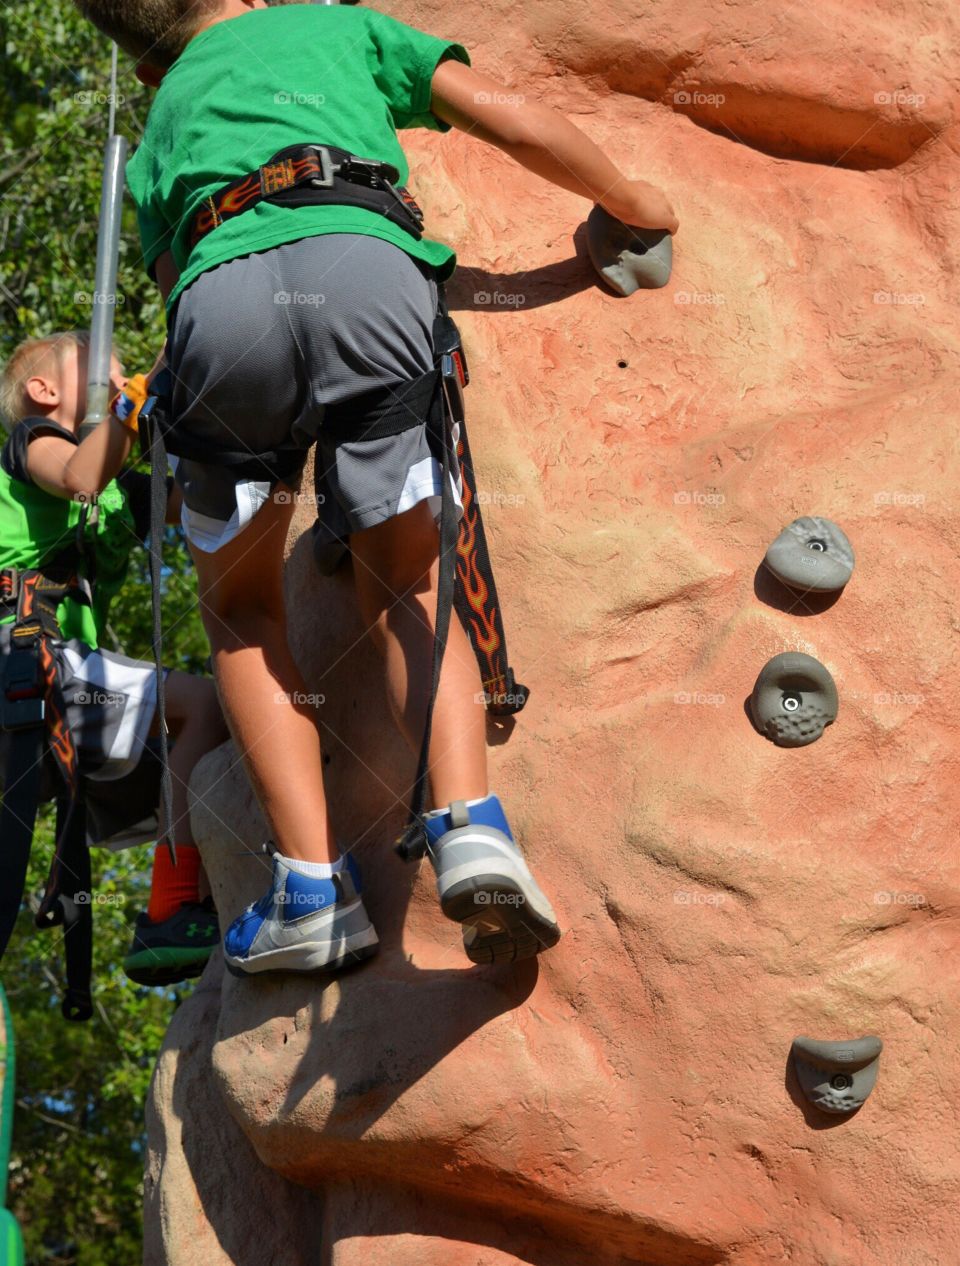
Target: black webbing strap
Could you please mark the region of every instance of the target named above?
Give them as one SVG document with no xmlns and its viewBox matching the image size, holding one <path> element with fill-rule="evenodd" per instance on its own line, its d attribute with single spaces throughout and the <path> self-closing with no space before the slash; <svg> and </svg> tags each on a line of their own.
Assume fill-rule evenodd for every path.
<svg viewBox="0 0 960 1266">
<path fill-rule="evenodd" d="M 93 1013 L 91 986 L 93 942 L 92 895 L 92 875 L 89 851 L 86 841 L 86 812 L 81 800 L 62 797 L 57 800 L 57 843 L 55 856 L 41 904 L 35 919 L 38 928 L 63 927 L 67 988 L 61 1007 L 62 1016 L 69 1021 L 82 1022 L 90 1019 Z"/>
<path fill-rule="evenodd" d="M 24 890 L 41 788 L 44 746 L 44 724 L 41 710 L 39 722 L 10 732 L 0 822 L 0 955 L 5 952 L 16 923 Z"/>
<path fill-rule="evenodd" d="M 457 552 L 457 580 L 455 603 L 457 613 L 470 641 L 481 673 L 484 701 L 489 713 L 495 716 L 510 716 L 522 710 L 529 697 L 529 688 L 517 682 L 509 660 L 502 614 L 479 501 L 466 424 L 461 420 L 457 448 L 462 484 L 463 518 Z"/>
<path fill-rule="evenodd" d="M 167 454 L 164 442 L 164 428 L 159 415 L 153 416 L 160 397 L 152 395 L 143 406 L 140 413 L 141 443 L 145 435 L 149 437 L 150 483 L 150 531 L 149 568 L 151 581 L 152 649 L 155 664 L 161 771 L 160 801 L 161 817 L 159 843 L 166 842 L 173 866 L 177 864 L 175 845 L 171 833 L 173 817 L 172 783 L 169 764 L 169 748 L 166 718 L 161 604 L 162 552 L 168 498 L 167 479 Z"/>
<path fill-rule="evenodd" d="M 167 453 L 186 459 L 228 468 L 235 474 L 252 481 L 268 481 L 288 478 L 302 466 L 305 456 L 304 450 L 296 446 L 258 452 L 233 450 L 199 440 L 193 440 L 185 436 L 171 425 L 164 430 L 162 445 L 165 462 Z"/>
<path fill-rule="evenodd" d="M 438 369 L 428 427 L 441 454 L 442 483 L 437 605 L 430 690 L 426 713 L 423 736 L 407 824 L 396 845 L 396 851 L 405 860 L 410 861 L 423 857 L 427 850 L 428 842 L 423 818 L 429 768 L 429 754 L 434 707 L 438 690 L 453 604 L 455 580 L 455 559 L 458 531 L 451 480 L 452 463 L 451 456 L 452 433 L 447 421 L 450 405 L 443 376 Z"/>
<path fill-rule="evenodd" d="M 520 712 L 529 697 L 529 688 L 518 683 L 509 664 L 504 626 L 477 488 L 466 424 L 463 388 L 469 383 L 469 371 L 458 328 L 449 315 L 444 288 L 441 283 L 438 287 L 438 310 L 433 333 L 435 353 L 444 369 L 451 412 L 451 431 L 455 427 L 458 434 L 456 449 L 461 482 L 463 512 L 459 527 L 456 564 L 455 608 L 472 646 L 480 671 L 485 704 L 491 715 L 506 716 Z"/>
<path fill-rule="evenodd" d="M 355 417 L 341 414 L 339 418 L 325 418 L 322 424 L 323 435 L 335 443 L 372 441 L 397 435 L 422 425 L 424 418 L 429 416 L 441 374 L 440 367 L 435 368 L 413 379 L 369 393 L 363 397 L 365 415 L 372 419 L 358 429 Z"/>
</svg>

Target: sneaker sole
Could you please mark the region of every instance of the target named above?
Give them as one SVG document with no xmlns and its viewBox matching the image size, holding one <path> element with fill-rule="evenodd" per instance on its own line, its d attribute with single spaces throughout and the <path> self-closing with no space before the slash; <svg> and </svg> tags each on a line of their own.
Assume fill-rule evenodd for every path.
<svg viewBox="0 0 960 1266">
<path fill-rule="evenodd" d="M 176 980 L 185 980 L 201 974 L 217 946 L 208 943 L 208 946 L 158 946 L 154 949 L 138 949 L 137 953 L 130 953 L 123 961 L 123 971 L 137 984 L 176 984 Z"/>
<path fill-rule="evenodd" d="M 561 932 L 555 921 L 545 918 L 528 902 L 522 888 L 502 875 L 482 874 L 463 879 L 447 888 L 441 898 L 441 909 L 446 917 L 463 925 L 464 948 L 470 961 L 480 965 L 521 961 L 533 957 L 559 943 Z"/>
<path fill-rule="evenodd" d="M 329 958 L 330 944 L 325 943 L 313 949 L 302 944 L 266 952 L 249 959 L 234 958 L 225 953 L 225 962 L 228 969 L 235 976 L 246 976 L 275 971 L 287 971 L 302 974 L 317 974 L 330 973 L 362 963 L 375 956 L 379 950 L 379 942 L 372 927 L 369 932 L 361 933 L 347 939 L 336 958 Z M 373 940 L 368 939 L 372 932 Z"/>
<path fill-rule="evenodd" d="M 205 963 L 186 968 L 162 970 L 151 972 L 133 970 L 124 972 L 128 979 L 139 986 L 150 987 L 166 987 L 192 980 L 197 979 L 202 975 Z"/>
</svg>

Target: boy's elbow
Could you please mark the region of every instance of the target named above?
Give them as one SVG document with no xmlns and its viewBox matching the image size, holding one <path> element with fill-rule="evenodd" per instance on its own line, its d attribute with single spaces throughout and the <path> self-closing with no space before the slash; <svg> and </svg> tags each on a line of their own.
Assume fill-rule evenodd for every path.
<svg viewBox="0 0 960 1266">
<path fill-rule="evenodd" d="M 73 471 L 68 465 L 64 470 L 62 478 L 62 486 L 63 494 L 72 500 L 83 502 L 91 502 L 98 496 L 102 489 L 93 486 L 93 481 L 79 472 Z"/>
</svg>

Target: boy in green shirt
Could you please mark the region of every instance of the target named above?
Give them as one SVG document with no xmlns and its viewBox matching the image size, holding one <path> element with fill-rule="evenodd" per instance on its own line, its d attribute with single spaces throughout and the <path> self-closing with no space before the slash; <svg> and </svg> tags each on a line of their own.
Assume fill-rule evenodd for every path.
<svg viewBox="0 0 960 1266">
<path fill-rule="evenodd" d="M 176 478 L 184 494 L 183 522 L 196 563 L 217 678 L 232 730 L 271 825 L 276 846 L 271 889 L 230 927 L 225 938 L 226 963 L 237 972 L 330 970 L 375 953 L 378 939 L 363 908 L 354 861 L 339 854 L 324 797 L 320 740 L 303 683 L 286 641 L 281 571 L 293 500 L 278 484 L 295 484 L 311 443 L 325 492 L 323 521 L 336 537 L 349 536 L 359 609 L 385 657 L 391 706 L 409 742 L 416 747 L 428 706 L 439 564 L 437 514 L 444 483 L 425 425 L 429 408 L 414 386 L 434 369 L 432 332 L 439 287 L 455 270 L 454 251 L 424 236 L 404 186 L 409 170 L 396 130 L 417 125 L 445 133 L 453 125 L 497 146 L 540 175 L 597 203 L 631 226 L 676 229 L 674 214 L 658 189 L 628 179 L 572 124 L 470 69 L 467 50 L 366 8 L 299 4 L 268 7 L 264 0 L 76 0 L 80 9 L 136 59 L 139 79 L 158 88 L 141 144 L 128 169 L 145 258 L 167 302 L 173 422 L 193 448 L 176 459 Z M 463 924 L 464 946 L 472 962 L 514 961 L 557 943 L 557 920 L 516 845 L 500 802 L 488 789 L 483 710 L 477 706 L 478 672 L 462 627 L 453 621 L 435 704 L 428 770 L 435 809 L 422 820 L 444 914 Z M 242 473 L 215 454 L 256 454 Z"/>
<path fill-rule="evenodd" d="M 149 522 L 149 477 L 123 468 L 136 434 L 112 415 L 81 443 L 78 436 L 86 395 L 87 335 L 67 332 L 25 342 L 14 351 L 0 379 L 0 407 L 10 435 L 0 455 L 0 668 L 8 657 L 24 579 L 35 571 L 79 578 L 57 607 L 58 635 L 50 641 L 69 731 L 77 754 L 81 793 L 87 812 L 89 842 L 117 847 L 156 838 L 159 766 L 150 746 L 155 731 L 156 674 L 154 665 L 100 649 L 111 604 L 125 578 L 132 549 L 145 539 Z M 176 739 L 171 758 L 178 865 L 173 867 L 166 846 L 156 850 L 148 911 L 139 917 L 124 970 L 139 984 L 167 984 L 199 974 L 217 940 L 216 915 L 209 900 L 200 897 L 200 858 L 191 833 L 186 795 L 190 773 L 201 756 L 227 738 L 213 682 L 174 670 L 166 675 L 167 717 Z M 179 520 L 179 492 L 172 489 L 168 506 L 169 521 Z M 111 380 L 118 391 L 125 385 L 122 368 L 114 356 Z M 83 513 L 95 496 L 97 514 Z"/>
</svg>

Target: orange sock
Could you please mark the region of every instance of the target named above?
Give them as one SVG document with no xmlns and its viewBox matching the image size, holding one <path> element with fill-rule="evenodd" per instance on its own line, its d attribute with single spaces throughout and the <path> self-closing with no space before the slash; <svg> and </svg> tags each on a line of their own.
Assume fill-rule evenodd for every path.
<svg viewBox="0 0 960 1266">
<path fill-rule="evenodd" d="M 167 846 L 163 843 L 155 849 L 150 896 L 147 913 L 150 920 L 155 923 L 162 922 L 176 913 L 184 902 L 195 902 L 199 901 L 198 884 L 200 865 L 199 851 L 194 845 L 176 844 L 177 866 L 173 866 Z"/>
</svg>

